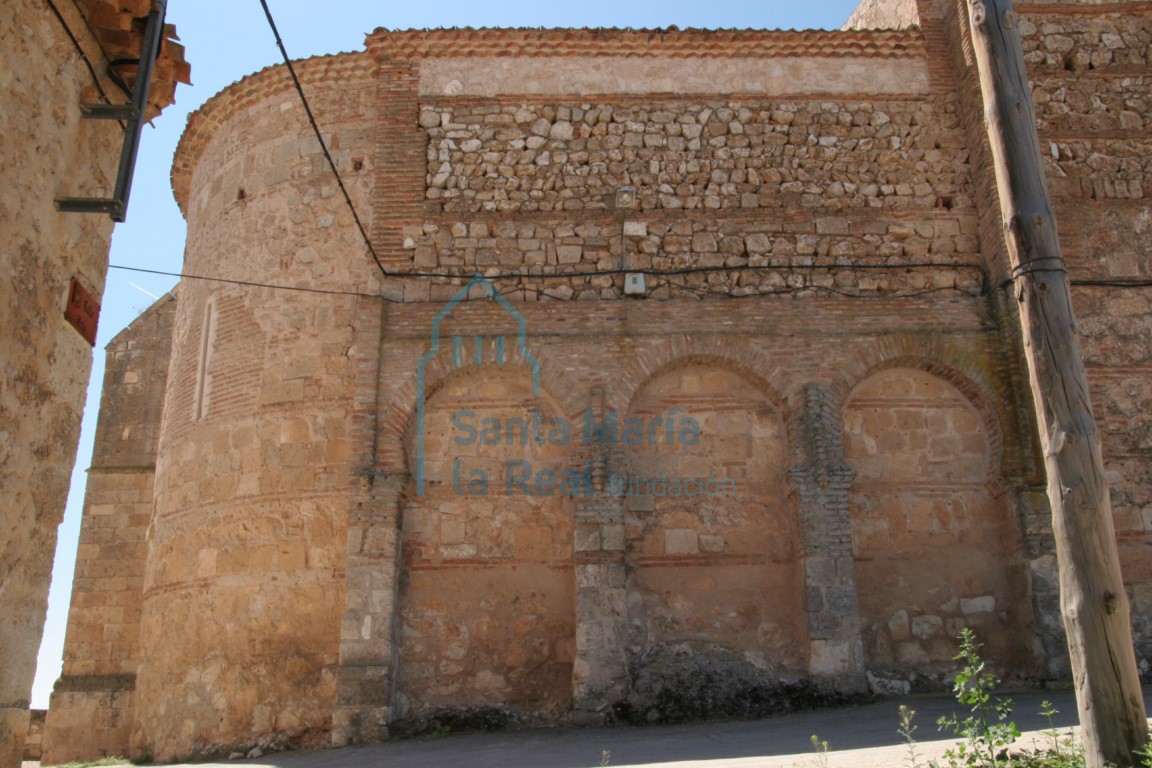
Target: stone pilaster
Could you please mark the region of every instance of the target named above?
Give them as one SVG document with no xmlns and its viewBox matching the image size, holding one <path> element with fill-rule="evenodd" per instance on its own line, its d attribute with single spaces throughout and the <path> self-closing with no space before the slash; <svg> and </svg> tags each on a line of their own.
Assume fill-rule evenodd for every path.
<svg viewBox="0 0 1152 768">
<path fill-rule="evenodd" d="M 606 443 L 599 441 L 585 446 L 576 460 L 583 462 L 590 487 L 575 498 L 574 562 L 576 581 L 576 655 L 573 668 L 573 719 L 580 724 L 605 723 L 613 705 L 626 697 L 629 689 L 626 645 L 627 629 L 625 545 L 624 538 L 624 499 L 613 492 L 611 480 L 613 467 L 623 467 L 621 457 Z M 603 390 L 595 386 L 591 393 L 597 409 L 596 418 L 603 419 Z"/>
<path fill-rule="evenodd" d="M 809 672 L 817 685 L 841 692 L 864 690 L 865 682 L 858 596 L 854 568 L 848 494 L 855 473 L 845 461 L 838 419 L 827 390 L 814 384 L 805 387 L 805 412 L 801 420 L 799 454 L 803 459 L 789 471 L 789 478 L 796 491 L 802 532 L 810 649 Z"/>
<path fill-rule="evenodd" d="M 576 572 L 576 655 L 573 672 L 574 717 L 577 723 L 603 723 L 612 705 L 626 697 L 628 689 L 625 642 L 626 636 L 626 573 L 624 559 L 623 501 L 602 492 L 598 495 L 576 499 L 574 565 Z"/>
<path fill-rule="evenodd" d="M 1019 488 L 1012 497 L 1022 528 L 1026 559 L 1031 585 L 1031 594 L 1038 638 L 1043 654 L 1045 675 L 1051 680 L 1068 680 L 1071 675 L 1070 660 L 1060 601 L 1060 584 L 1055 541 L 1051 526 L 1051 513 L 1045 486 Z"/>
<path fill-rule="evenodd" d="M 345 611 L 341 628 L 340 665 L 334 672 L 337 679 L 336 709 L 333 716 L 332 741 L 334 746 L 382 740 L 386 737 L 394 706 L 394 677 L 396 649 L 395 629 L 397 594 L 400 565 L 400 515 L 401 493 L 409 479 L 407 475 L 394 474 L 363 478 L 349 521 L 345 579 Z"/>
</svg>

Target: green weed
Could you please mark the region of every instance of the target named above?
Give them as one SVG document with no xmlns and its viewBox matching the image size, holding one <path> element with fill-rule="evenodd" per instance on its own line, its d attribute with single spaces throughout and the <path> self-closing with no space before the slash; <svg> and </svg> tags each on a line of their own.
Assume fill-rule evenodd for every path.
<svg viewBox="0 0 1152 768">
<path fill-rule="evenodd" d="M 54 768 L 95 768 L 99 766 L 107 766 L 126 765 L 131 763 L 128 759 L 120 756 L 107 756 L 96 761 L 70 762 L 58 765 Z"/>
<path fill-rule="evenodd" d="M 940 718 L 937 722 L 939 729 L 948 731 L 965 740 L 955 748 L 946 752 L 946 756 L 953 764 L 991 768 L 1008 764 L 1007 749 L 1020 737 L 1020 731 L 1011 720 L 1012 704 L 1010 699 L 993 697 L 992 692 L 1000 683 L 999 678 L 986 669 L 986 664 L 979 654 L 980 645 L 971 629 L 966 627 L 960 632 L 961 649 L 953 659 L 964 662 L 952 688 L 958 702 L 969 707 L 969 714 L 960 720 L 955 714 Z"/>
<path fill-rule="evenodd" d="M 898 714 L 900 725 L 898 731 L 905 740 L 909 754 L 906 762 L 910 768 L 916 768 L 919 764 L 916 749 L 916 742 L 914 736 L 914 732 L 919 728 L 913 722 L 916 712 L 905 705 L 900 705 L 898 709 Z"/>
<path fill-rule="evenodd" d="M 828 741 L 820 739 L 817 735 L 813 734 L 810 739 L 816 758 L 816 762 L 819 768 L 828 768 L 828 757 L 829 745 Z"/>
</svg>

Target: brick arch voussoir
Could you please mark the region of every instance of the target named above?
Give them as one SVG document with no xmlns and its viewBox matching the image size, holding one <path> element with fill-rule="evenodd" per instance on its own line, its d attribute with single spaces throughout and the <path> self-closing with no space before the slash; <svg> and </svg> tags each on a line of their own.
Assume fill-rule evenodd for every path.
<svg viewBox="0 0 1152 768">
<path fill-rule="evenodd" d="M 618 402 L 614 405 L 620 413 L 628 413 L 638 397 L 656 380 L 679 369 L 692 366 L 706 366 L 730 372 L 750 383 L 778 413 L 785 428 L 785 433 L 788 444 L 787 449 L 790 455 L 799 437 L 797 430 L 797 414 L 792 410 L 789 398 L 783 396 L 775 384 L 781 384 L 781 377 L 773 375 L 774 371 L 766 365 L 766 361 L 753 354 L 740 355 L 743 359 L 727 355 L 733 350 L 712 348 L 698 351 L 679 350 L 685 353 L 679 356 L 669 356 L 661 365 L 645 371 L 643 378 L 636 376 L 628 381 L 629 386 L 627 401 L 622 403 Z"/>
<path fill-rule="evenodd" d="M 503 366 L 486 365 L 482 366 L 471 365 L 457 366 L 452 363 L 450 354 L 440 354 L 431 359 L 425 370 L 424 398 L 426 402 L 456 377 L 495 370 L 532 379 L 533 371 L 532 363 L 518 353 L 511 354 Z M 380 426 L 380 445 L 406 446 L 409 433 L 415 428 L 418 396 L 416 371 L 413 370 L 383 415 Z M 543 363 L 541 367 L 540 381 L 541 393 L 558 414 L 570 416 L 586 407 L 579 400 L 579 390 L 565 373 L 556 367 Z M 409 473 L 407 450 L 402 448 L 397 451 L 389 451 L 387 459 L 381 450 L 382 461 L 378 470 L 384 473 Z"/>
<path fill-rule="evenodd" d="M 628 412 L 635 400 L 652 381 L 678 368 L 694 365 L 706 365 L 730 371 L 753 383 L 769 402 L 785 416 L 790 401 L 781 394 L 786 391 L 786 379 L 781 370 L 770 365 L 768 359 L 748 344 L 722 338 L 697 339 L 689 335 L 681 335 L 667 338 L 665 343 L 645 350 L 637 354 L 630 365 L 614 378 L 608 392 L 607 405 L 622 413 Z"/>
<path fill-rule="evenodd" d="M 708 365 L 735 373 L 753 384 L 778 411 L 784 424 L 788 455 L 796 462 L 797 452 L 803 441 L 801 418 L 805 415 L 802 388 L 797 388 L 780 365 L 773 365 L 769 354 L 748 343 L 721 337 L 702 339 L 688 335 L 670 337 L 664 344 L 641 352 L 616 381 L 616 388 L 609 404 L 622 413 L 627 413 L 638 396 L 656 379 L 678 368 L 694 365 Z"/>
<path fill-rule="evenodd" d="M 1004 456 L 1004 436 L 1002 426 L 1002 415 L 997 411 L 989 394 L 993 390 L 976 371 L 966 370 L 959 365 L 927 354 L 902 352 L 888 356 L 879 357 L 871 366 L 861 370 L 851 366 L 832 383 L 831 390 L 842 421 L 844 410 L 858 386 L 873 376 L 884 371 L 900 368 L 918 370 L 945 381 L 955 387 L 977 412 L 988 441 L 989 448 L 985 468 L 985 475 L 989 482 L 998 485 L 1002 472 Z"/>
</svg>

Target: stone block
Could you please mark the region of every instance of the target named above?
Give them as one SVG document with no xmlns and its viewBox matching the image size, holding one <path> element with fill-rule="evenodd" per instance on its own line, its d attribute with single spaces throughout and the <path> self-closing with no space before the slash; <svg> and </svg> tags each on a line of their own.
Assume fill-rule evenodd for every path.
<svg viewBox="0 0 1152 768">
<path fill-rule="evenodd" d="M 996 609 L 996 598 L 992 595 L 987 595 L 969 599 L 963 598 L 960 601 L 961 610 L 965 616 L 970 616 L 978 614 L 991 613 Z"/>
<path fill-rule="evenodd" d="M 821 677 L 829 677 L 847 673 L 851 668 L 851 652 L 849 644 L 842 641 L 814 640 L 810 642 L 810 657 L 809 672 L 814 676 Z"/>
<path fill-rule="evenodd" d="M 575 264 L 580 262 L 583 254 L 583 247 L 578 245 L 561 245 L 556 248 L 557 259 L 560 264 Z"/>
<path fill-rule="evenodd" d="M 901 609 L 895 612 L 888 621 L 887 625 L 890 636 L 893 641 L 898 642 L 909 639 L 911 635 L 911 625 L 908 614 L 906 610 Z"/>
<path fill-rule="evenodd" d="M 913 616 L 911 624 L 911 630 L 913 635 L 922 639 L 928 639 L 936 635 L 940 634 L 943 628 L 943 621 L 940 616 L 932 615 Z"/>
<path fill-rule="evenodd" d="M 664 531 L 664 551 L 668 554 L 699 554 L 699 543 L 697 531 L 690 529 L 674 529 Z"/>
</svg>

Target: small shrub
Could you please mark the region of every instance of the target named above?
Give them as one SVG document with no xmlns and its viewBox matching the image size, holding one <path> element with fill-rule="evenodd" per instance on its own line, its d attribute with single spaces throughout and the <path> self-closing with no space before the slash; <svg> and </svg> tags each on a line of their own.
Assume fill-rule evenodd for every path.
<svg viewBox="0 0 1152 768">
<path fill-rule="evenodd" d="M 1141 759 L 1139 765 L 1140 768 L 1152 768 L 1152 741 L 1150 741 L 1134 752 Z"/>
<path fill-rule="evenodd" d="M 829 745 L 828 741 L 820 739 L 817 735 L 813 734 L 810 739 L 816 758 L 816 762 L 819 768 L 828 768 L 828 757 Z"/>
<path fill-rule="evenodd" d="M 94 761 L 72 762 L 66 763 L 55 767 L 58 768 L 95 768 L 101 766 L 111 766 L 129 764 L 129 760 L 123 757 L 117 756 L 107 756 Z"/>
<path fill-rule="evenodd" d="M 938 719 L 938 727 L 964 739 L 955 749 L 946 752 L 946 757 L 954 764 L 991 768 L 1007 764 L 1007 749 L 1020 737 L 1020 731 L 1011 720 L 1012 704 L 1010 699 L 993 697 L 992 692 L 1000 683 L 999 678 L 986 669 L 986 664 L 979 654 L 980 645 L 971 629 L 965 627 L 960 634 L 961 649 L 954 659 L 964 663 L 956 678 L 953 689 L 958 703 L 968 706 L 970 714 L 959 720 L 955 714 Z"/>
<path fill-rule="evenodd" d="M 917 768 L 919 764 L 916 751 L 914 733 L 918 727 L 913 722 L 916 712 L 905 705 L 900 705 L 898 709 L 898 714 L 900 725 L 898 732 L 904 739 L 908 748 L 909 755 L 906 759 L 909 768 Z"/>
</svg>

